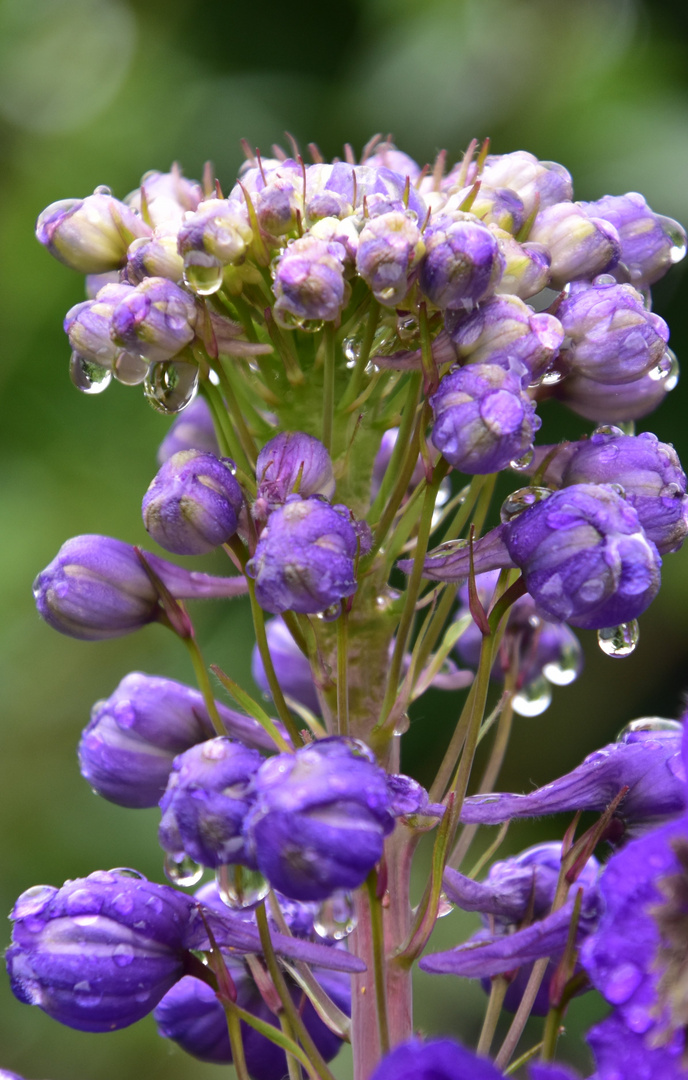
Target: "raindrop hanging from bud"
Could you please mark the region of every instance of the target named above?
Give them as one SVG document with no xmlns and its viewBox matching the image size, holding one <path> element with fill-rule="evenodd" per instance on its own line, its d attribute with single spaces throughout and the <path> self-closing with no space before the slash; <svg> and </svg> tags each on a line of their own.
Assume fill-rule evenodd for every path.
<svg viewBox="0 0 688 1080">
<path fill-rule="evenodd" d="M 198 369 L 195 364 L 174 360 L 158 362 L 152 365 L 144 383 L 144 395 L 155 410 L 166 415 L 176 415 L 189 405 L 196 395 L 198 384 Z"/>
<path fill-rule="evenodd" d="M 266 897 L 270 888 L 269 884 L 259 871 L 237 864 L 219 866 L 216 871 L 216 879 L 219 895 L 223 902 L 230 908 L 236 910 L 241 910 L 252 907 Z"/>
<path fill-rule="evenodd" d="M 150 367 L 149 362 L 142 357 L 131 353 L 123 352 L 115 359 L 113 366 L 115 378 L 123 385 L 134 386 L 141 384 L 145 379 L 148 373 Z"/>
<path fill-rule="evenodd" d="M 507 497 L 500 510 L 500 518 L 503 523 L 507 523 L 517 517 L 525 510 L 552 495 L 552 490 L 545 487 L 529 486 L 517 490 Z"/>
<path fill-rule="evenodd" d="M 191 291 L 197 295 L 202 296 L 212 295 L 220 290 L 223 282 L 223 266 L 214 260 L 208 260 L 208 264 L 186 262 L 183 274 L 184 282 Z"/>
<path fill-rule="evenodd" d="M 443 918 L 449 914 L 454 910 L 454 905 L 449 900 L 444 891 L 440 892 L 437 914 L 438 919 Z"/>
<path fill-rule="evenodd" d="M 163 868 L 165 875 L 172 884 L 184 887 L 191 887 L 198 883 L 203 875 L 204 867 L 185 855 L 179 860 L 169 852 L 165 857 Z"/>
<path fill-rule="evenodd" d="M 332 939 L 339 941 L 347 937 L 355 928 L 357 924 L 351 893 L 339 892 L 320 904 L 314 918 L 314 929 L 320 937 Z"/>
<path fill-rule="evenodd" d="M 628 736 L 638 733 L 646 732 L 651 733 L 661 733 L 678 734 L 682 732 L 683 728 L 683 724 L 679 721 L 656 716 L 633 719 L 621 729 L 616 737 L 616 742 L 625 742 Z"/>
<path fill-rule="evenodd" d="M 635 650 L 639 639 L 639 628 L 637 620 L 615 626 L 598 630 L 598 644 L 605 654 L 612 657 L 621 658 L 628 656 Z"/>
<path fill-rule="evenodd" d="M 510 461 L 509 465 L 512 470 L 517 471 L 522 471 L 528 468 L 533 463 L 534 453 L 533 447 L 528 450 L 519 458 Z"/>
<path fill-rule="evenodd" d="M 521 688 L 514 696 L 512 700 L 512 708 L 518 715 L 526 717 L 535 717 L 543 713 L 551 705 L 552 696 L 551 685 L 545 677 L 539 677 Z"/>
<path fill-rule="evenodd" d="M 564 686 L 569 685 L 577 678 L 581 668 L 582 656 L 581 649 L 578 643 L 571 642 L 563 647 L 557 659 L 545 664 L 543 668 L 543 674 L 548 681 L 557 686 Z"/>
<path fill-rule="evenodd" d="M 109 369 L 95 363 L 73 351 L 70 359 L 69 372 L 70 378 L 74 386 L 83 393 L 90 394 L 99 394 L 108 388 L 112 378 L 112 373 Z"/>
</svg>

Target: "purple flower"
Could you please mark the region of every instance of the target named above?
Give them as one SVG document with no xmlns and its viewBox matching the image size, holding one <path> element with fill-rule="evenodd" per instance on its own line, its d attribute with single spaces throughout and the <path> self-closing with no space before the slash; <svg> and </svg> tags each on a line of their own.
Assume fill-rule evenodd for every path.
<svg viewBox="0 0 688 1080">
<path fill-rule="evenodd" d="M 668 349 L 669 363 L 633 381 L 622 384 L 607 384 L 576 374 L 571 374 L 554 387 L 554 395 L 580 416 L 598 423 L 620 423 L 638 419 L 655 410 L 662 402 L 667 392 L 674 388 L 677 382 L 678 368 Z"/>
<path fill-rule="evenodd" d="M 532 445 L 534 433 L 540 426 L 541 421 L 535 412 L 535 407 L 521 387 L 521 366 L 516 362 L 510 370 L 492 363 L 475 363 L 447 375 L 442 379 L 436 392 L 430 399 L 435 421 L 431 436 L 432 443 L 452 466 L 467 474 L 484 474 L 498 471 L 507 466 L 512 459 L 520 458 Z"/>
<path fill-rule="evenodd" d="M 321 710 L 309 662 L 296 644 L 289 630 L 281 618 L 275 618 L 266 621 L 266 633 L 271 657 L 280 686 L 285 694 L 318 715 Z M 258 646 L 255 644 L 252 655 L 251 668 L 253 679 L 266 696 L 272 696 Z"/>
<path fill-rule="evenodd" d="M 331 737 L 302 748 L 294 754 L 281 754 L 263 763 L 255 779 L 255 803 L 246 820 L 245 831 L 259 869 L 272 885 L 286 896 L 299 900 L 326 899 L 339 889 L 350 890 L 359 886 L 382 855 L 384 837 L 394 828 L 386 774 L 375 762 L 374 754 L 363 744 L 348 738 Z"/>
<path fill-rule="evenodd" d="M 166 225 L 170 227 L 178 226 L 183 220 L 186 213 L 195 211 L 203 198 L 203 190 L 197 181 L 187 179 L 182 175 L 178 165 L 174 163 L 169 174 L 153 170 L 146 173 L 142 178 L 140 186 L 127 196 L 127 204 L 140 213 L 145 199 L 148 216 L 155 227 Z"/>
<path fill-rule="evenodd" d="M 144 496 L 142 507 L 143 520 L 148 533 L 166 550 L 179 555 L 200 555 L 213 550 L 226 541 L 236 532 L 240 513 L 243 505 L 243 493 L 231 470 L 232 464 L 229 460 L 195 450 L 183 450 L 173 455 L 160 469 Z"/>
<path fill-rule="evenodd" d="M 372 153 L 366 156 L 363 163 L 367 166 L 378 168 L 382 167 L 395 173 L 402 177 L 409 177 L 411 184 L 415 184 L 421 172 L 420 166 L 408 155 L 404 152 L 399 150 L 393 143 L 387 141 L 376 144 Z"/>
<path fill-rule="evenodd" d="M 69 881 L 60 889 L 40 885 L 20 895 L 10 917 L 14 922 L 12 941 L 6 957 L 13 992 L 21 1002 L 38 1005 L 54 1019 L 75 1029 L 93 1032 L 118 1030 L 133 1023 L 148 1014 L 185 972 L 187 939 L 196 918 L 194 900 L 168 887 L 153 883 L 132 872 L 95 872 L 86 878 Z"/>
<path fill-rule="evenodd" d="M 653 212 L 642 195 L 632 192 L 621 196 L 607 195 L 594 202 L 580 203 L 590 216 L 606 220 L 616 228 L 621 241 L 621 251 L 620 262 L 614 272 L 620 280 L 628 280 L 639 289 L 647 288 L 661 278 L 673 264 L 684 258 L 686 247 L 686 233 L 678 222 Z"/>
<path fill-rule="evenodd" d="M 187 292 L 165 278 L 146 278 L 115 307 L 112 317 L 112 335 L 115 342 L 133 353 L 143 357 L 152 363 L 171 359 L 194 339 L 197 312 L 195 302 Z"/>
<path fill-rule="evenodd" d="M 160 802 L 162 817 L 158 837 L 163 850 L 180 860 L 185 854 L 201 865 L 212 867 L 237 863 L 254 866 L 253 854 L 246 848 L 242 834 L 244 820 L 253 803 L 252 778 L 264 760 L 258 751 L 244 746 L 239 742 L 223 737 L 216 737 L 186 750 L 175 759 L 166 790 Z"/>
<path fill-rule="evenodd" d="M 527 370 L 523 380 L 533 384 L 548 370 L 564 339 L 564 331 L 558 319 L 546 313 L 536 313 L 516 296 L 501 296 L 492 298 L 472 312 L 463 315 L 449 327 L 452 339 L 460 357 L 472 362 L 495 363 L 508 368 L 513 359 L 525 365 Z"/>
<path fill-rule="evenodd" d="M 110 370 L 123 349 L 113 341 L 110 331 L 115 307 L 133 291 L 132 286 L 125 284 L 106 284 L 98 293 L 95 299 L 84 301 L 72 307 L 65 317 L 63 327 L 68 336 L 72 348 L 80 356 Z"/>
<path fill-rule="evenodd" d="M 302 499 L 295 495 L 288 496 L 284 505 L 275 509 L 262 533 L 253 558 L 247 563 L 246 572 L 255 579 L 258 602 L 264 610 L 276 614 L 289 610 L 301 613 L 315 613 L 325 610 L 356 591 L 357 586 L 354 573 L 354 559 L 357 549 L 357 532 L 344 514 L 317 497 Z"/>
<path fill-rule="evenodd" d="M 686 1072 L 683 1056 L 683 1039 L 675 1035 L 668 1045 L 655 1046 L 650 1038 L 629 1030 L 617 1013 L 613 1012 L 609 1017 L 590 1029 L 586 1037 L 595 1057 L 597 1069 L 592 1080 L 624 1080 L 628 1078 L 635 1080 L 685 1080 Z"/>
<path fill-rule="evenodd" d="M 357 272 L 367 283 L 376 299 L 388 308 L 398 306 L 404 299 L 410 286 L 410 276 L 425 251 L 424 241 L 413 213 L 394 211 L 373 218 L 366 223 L 360 235 L 356 259 Z"/>
<path fill-rule="evenodd" d="M 344 277 L 343 261 L 345 257 L 345 250 L 338 243 L 329 243 L 307 235 L 290 243 L 280 257 L 275 270 L 274 292 L 277 299 L 274 308 L 275 319 L 283 326 L 289 328 L 307 323 L 336 320 L 348 300 L 350 288 Z"/>
<path fill-rule="evenodd" d="M 151 229 L 130 207 L 105 193 L 96 193 L 83 199 L 69 199 L 55 202 L 42 211 L 36 223 L 36 237 L 55 258 L 73 269 L 86 274 L 97 274 L 117 269 L 124 264 L 128 245 L 136 237 L 150 235 Z"/>
<path fill-rule="evenodd" d="M 482 183 L 471 205 L 470 213 L 485 223 L 513 234 L 518 233 L 525 221 L 526 217 L 523 201 L 515 191 L 507 187 L 493 188 L 486 184 Z M 469 187 L 452 195 L 445 206 L 444 212 L 452 212 L 454 208 L 459 209 L 462 202 L 472 192 Z"/>
<path fill-rule="evenodd" d="M 331 459 L 323 444 L 316 438 L 302 432 L 282 432 L 269 441 L 259 453 L 256 465 L 257 487 L 257 500 L 263 500 L 267 509 L 271 510 L 285 502 L 288 495 L 295 493 L 305 498 L 312 495 L 321 495 L 328 499 L 334 495 L 335 483 Z"/>
<path fill-rule="evenodd" d="M 89 723 L 82 735 L 78 750 L 81 773 L 98 794 L 119 805 L 138 808 L 156 806 L 164 794 L 175 757 L 191 747 L 213 737 L 215 733 L 202 696 L 198 691 L 173 680 L 133 672 L 124 678 L 109 698 L 94 705 Z M 216 708 L 229 735 L 242 740 L 246 745 L 271 750 L 275 745 L 258 722 L 217 702 Z"/>
<path fill-rule="evenodd" d="M 179 451 L 192 449 L 220 456 L 220 451 L 210 410 L 206 400 L 199 396 L 175 419 L 158 450 L 157 457 L 158 463 L 162 465 Z"/>
<path fill-rule="evenodd" d="M 560 363 L 564 369 L 607 384 L 633 382 L 658 366 L 665 355 L 669 331 L 664 319 L 645 308 L 642 295 L 630 285 L 620 285 L 603 276 L 592 283 L 578 281 L 572 285 L 569 294 L 558 307 L 557 314 L 568 340 L 560 355 Z"/>
<path fill-rule="evenodd" d="M 510 233 L 491 225 L 491 231 L 495 238 L 505 263 L 503 274 L 495 290 L 496 294 L 512 294 L 524 300 L 535 295 L 547 286 L 550 278 L 551 256 L 548 250 L 542 244 L 529 242 L 519 243 Z"/>
<path fill-rule="evenodd" d="M 451 1039 L 435 1039 L 426 1043 L 414 1038 L 394 1048 L 381 1062 L 369 1080 L 503 1080 L 503 1074 L 487 1059 L 478 1057 Z"/>
<path fill-rule="evenodd" d="M 540 161 L 533 155 L 525 151 L 517 151 L 508 154 L 488 156 L 480 178 L 484 184 L 498 188 L 510 188 L 518 194 L 528 215 L 537 207 L 542 209 L 554 204 L 569 201 L 572 196 L 572 178 L 564 167 L 556 162 Z"/>
<path fill-rule="evenodd" d="M 178 249 L 186 268 L 213 264 L 217 266 L 235 265 L 244 261 L 248 247 L 253 237 L 245 206 L 233 199 L 210 199 L 200 203 L 194 214 L 186 218 L 178 234 Z"/>
<path fill-rule="evenodd" d="M 647 828 L 664 818 L 681 813 L 686 806 L 685 777 L 680 754 L 681 730 L 657 729 L 649 719 L 646 731 L 634 724 L 618 741 L 588 755 L 580 765 L 565 775 L 526 795 L 498 794 L 469 796 L 464 802 L 460 820 L 473 823 L 492 824 L 516 818 L 582 810 L 602 812 L 625 786 L 629 788 L 615 816 L 633 831 Z"/>
<path fill-rule="evenodd" d="M 70 636 L 87 640 L 98 640 L 130 633 L 159 618 L 161 613 L 157 594 L 133 546 L 109 537 L 89 534 L 72 538 L 63 544 L 55 559 L 34 580 L 33 591 L 39 613 L 54 629 Z M 176 599 L 185 599 L 238 596 L 246 592 L 246 579 L 214 577 L 177 566 L 146 552 L 144 558 Z"/>
<path fill-rule="evenodd" d="M 176 231 L 171 230 L 169 226 L 158 227 L 151 237 L 143 237 L 133 241 L 128 250 L 125 274 L 127 281 L 134 286 L 140 284 L 146 277 L 162 277 L 180 285 L 183 281 L 184 265 L 183 260 L 178 251 L 178 240 Z"/>
<path fill-rule="evenodd" d="M 490 296 L 501 278 L 505 265 L 496 240 L 488 228 L 470 214 L 457 212 L 451 215 L 442 214 L 431 222 L 424 234 L 426 252 L 420 267 L 419 284 L 422 292 L 440 309 L 454 309 L 469 308 Z"/>
<path fill-rule="evenodd" d="M 551 258 L 550 283 L 553 288 L 562 288 L 568 282 L 582 278 L 591 278 L 612 269 L 618 261 L 621 248 L 618 234 L 612 225 L 602 219 L 596 219 L 588 216 L 578 203 L 562 202 L 541 209 L 534 222 L 529 235 L 529 241 L 542 244 L 549 251 Z"/>
</svg>

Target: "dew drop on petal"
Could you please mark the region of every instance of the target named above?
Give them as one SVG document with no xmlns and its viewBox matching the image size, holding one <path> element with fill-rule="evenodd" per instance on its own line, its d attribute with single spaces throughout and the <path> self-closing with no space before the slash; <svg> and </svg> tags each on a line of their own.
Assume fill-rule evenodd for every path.
<svg viewBox="0 0 688 1080">
<path fill-rule="evenodd" d="M 517 517 L 528 508 L 550 497 L 553 493 L 551 489 L 545 487 L 529 486 L 517 490 L 507 497 L 500 510 L 500 518 L 503 523 L 507 523 Z"/>
<path fill-rule="evenodd" d="M 259 871 L 238 864 L 217 867 L 216 878 L 219 895 L 223 902 L 230 908 L 234 910 L 241 910 L 252 907 L 266 897 L 269 890 L 269 884 Z"/>
<path fill-rule="evenodd" d="M 615 626 L 598 630 L 597 636 L 599 646 L 606 655 L 617 658 L 622 658 L 630 655 L 636 648 L 639 638 L 639 628 L 637 620 Z"/>
<path fill-rule="evenodd" d="M 683 726 L 681 722 L 676 720 L 655 716 L 637 718 L 631 721 L 620 730 L 616 738 L 616 742 L 623 742 L 627 740 L 628 736 L 638 733 L 646 732 L 651 733 L 672 733 L 679 734 L 683 731 Z"/>
</svg>

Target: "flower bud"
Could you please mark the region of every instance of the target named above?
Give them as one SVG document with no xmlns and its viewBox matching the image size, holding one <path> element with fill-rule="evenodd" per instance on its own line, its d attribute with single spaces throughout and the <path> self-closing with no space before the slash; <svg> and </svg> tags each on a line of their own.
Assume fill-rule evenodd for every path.
<svg viewBox="0 0 688 1080">
<path fill-rule="evenodd" d="M 562 202 L 539 210 L 528 237 L 529 241 L 542 244 L 549 252 L 551 258 L 550 285 L 561 290 L 566 283 L 576 279 L 593 277 L 611 269 L 618 263 L 621 247 L 618 234 L 612 225 L 602 219 L 596 219 L 588 216 L 578 203 Z"/>
<path fill-rule="evenodd" d="M 68 311 L 63 324 L 73 350 L 82 357 L 110 370 L 122 350 L 114 341 L 111 335 L 112 318 L 115 308 L 134 291 L 129 284 L 108 284 L 100 289 L 95 299 L 87 300 L 74 306 Z"/>
<path fill-rule="evenodd" d="M 221 453 L 215 432 L 212 416 L 208 405 L 203 397 L 198 396 L 184 409 L 183 413 L 176 417 L 158 450 L 157 457 L 158 462 L 161 466 L 175 454 L 184 450 L 196 450 L 219 457 Z"/>
<path fill-rule="evenodd" d="M 127 204 L 141 213 L 144 198 L 148 216 L 154 228 L 164 225 L 174 228 L 181 224 L 187 212 L 194 212 L 203 198 L 203 190 L 198 182 L 184 178 L 176 162 L 169 173 L 162 173 L 158 171 L 149 171 L 142 178 L 140 186 L 127 196 Z"/>
<path fill-rule="evenodd" d="M 541 422 L 535 411 L 535 407 L 521 387 L 523 365 L 513 365 L 508 370 L 496 364 L 476 363 L 449 374 L 442 379 L 436 392 L 430 399 L 435 421 L 431 436 L 432 443 L 452 466 L 467 474 L 485 474 L 498 471 L 506 467 L 512 459 L 519 459 L 532 445 L 534 432 L 538 430 Z"/>
<path fill-rule="evenodd" d="M 376 144 L 372 153 L 365 157 L 363 164 L 369 167 L 382 168 L 389 170 L 401 177 L 410 179 L 411 184 L 415 184 L 421 172 L 420 166 L 408 155 L 404 152 L 399 150 L 392 142 L 384 141 Z"/>
<path fill-rule="evenodd" d="M 489 229 L 470 214 L 456 212 L 451 215 L 441 215 L 432 221 L 424 234 L 426 252 L 420 268 L 419 281 L 421 290 L 439 309 L 451 309 L 469 308 L 491 296 L 506 266 L 496 240 Z"/>
<path fill-rule="evenodd" d="M 674 388 L 677 381 L 677 370 L 672 360 L 666 370 L 655 369 L 636 380 L 624 383 L 603 383 L 578 374 L 569 375 L 554 387 L 554 395 L 580 416 L 595 422 L 616 424 L 638 419 L 655 410 L 662 402 L 667 392 Z"/>
<path fill-rule="evenodd" d="M 492 298 L 472 312 L 463 314 L 451 325 L 451 336 L 460 357 L 475 363 L 497 363 L 507 368 L 513 358 L 527 367 L 526 382 L 533 383 L 542 377 L 551 365 L 564 339 L 564 332 L 558 319 L 544 312 L 537 313 L 515 296 L 501 296 Z"/>
<path fill-rule="evenodd" d="M 74 270 L 87 274 L 97 274 L 117 269 L 124 264 L 129 243 L 136 237 L 150 235 L 151 230 L 139 215 L 109 194 L 96 193 L 83 199 L 69 199 L 53 203 L 40 214 L 36 224 L 36 237 L 54 257 Z"/>
<path fill-rule="evenodd" d="M 109 537 L 89 534 L 72 538 L 63 544 L 55 559 L 34 580 L 33 591 L 39 613 L 54 629 L 70 636 L 86 640 L 100 640 L 130 633 L 159 618 L 161 613 L 157 594 L 132 545 Z M 215 577 L 176 566 L 152 554 L 144 553 L 148 563 L 176 599 L 190 599 L 242 595 L 246 590 L 245 579 Z"/>
<path fill-rule="evenodd" d="M 180 285 L 183 280 L 184 267 L 183 258 L 178 254 L 177 234 L 165 227 L 158 227 L 151 237 L 138 238 L 129 246 L 125 273 L 127 281 L 134 286 L 139 284 L 149 277 L 164 278 Z"/>
<path fill-rule="evenodd" d="M 239 742 L 223 737 L 217 737 L 187 749 L 175 759 L 166 790 L 160 802 L 162 817 L 158 836 L 161 848 L 177 859 L 187 856 L 204 866 L 214 867 L 236 863 L 255 866 L 252 852 L 246 848 L 242 832 L 244 820 L 253 802 L 251 781 L 264 759 L 257 750 L 245 747 Z"/>
<path fill-rule="evenodd" d="M 94 704 L 89 723 L 82 734 L 78 752 L 81 773 L 99 795 L 118 805 L 135 808 L 156 806 L 164 794 L 175 757 L 195 745 L 213 737 L 215 732 L 204 701 L 199 691 L 172 680 L 134 672 L 124 678 L 109 698 Z M 217 702 L 216 709 L 227 732 L 247 745 L 271 750 L 275 744 L 256 721 Z"/>
<path fill-rule="evenodd" d="M 335 321 L 348 300 L 350 288 L 344 278 L 343 263 L 346 253 L 338 243 L 328 243 L 308 235 L 289 243 L 279 260 L 275 270 L 274 293 L 277 299 L 274 308 L 275 317 L 279 324 L 288 328 L 314 322 Z"/>
<path fill-rule="evenodd" d="M 402 302 L 408 291 L 411 273 L 425 252 L 425 245 L 414 215 L 398 210 L 377 215 L 366 223 L 360 235 L 356 261 L 358 273 L 364 279 L 379 302 L 388 307 L 394 307 Z"/>
<path fill-rule="evenodd" d="M 321 710 L 315 687 L 309 662 L 294 641 L 290 632 L 281 618 L 275 618 L 267 621 L 265 626 L 270 654 L 278 681 L 285 695 L 319 715 Z M 272 696 L 258 646 L 254 645 L 251 666 L 253 679 L 265 695 Z"/>
<path fill-rule="evenodd" d="M 661 317 L 646 309 L 641 294 L 630 285 L 620 285 L 608 278 L 589 283 L 577 282 L 572 285 L 569 294 L 558 307 L 557 316 L 569 340 L 559 355 L 564 369 L 607 384 L 634 382 L 658 366 L 665 355 L 669 332 L 666 322 Z"/>
<path fill-rule="evenodd" d="M 349 738 L 331 737 L 307 746 L 292 754 L 281 754 L 264 762 L 255 778 L 255 804 L 246 820 L 245 831 L 260 870 L 272 886 L 289 897 L 299 900 L 327 899 L 336 890 L 358 888 L 381 857 L 384 838 L 394 827 L 386 774 L 375 762 L 374 755 L 363 744 Z"/>
<path fill-rule="evenodd" d="M 550 280 L 551 258 L 549 251 L 541 244 L 530 242 L 519 243 L 511 234 L 491 225 L 491 231 L 497 242 L 500 253 L 504 261 L 504 270 L 501 278 L 495 288 L 495 292 L 500 295 L 507 294 L 518 296 L 524 300 L 534 296 L 547 286 Z"/>
<path fill-rule="evenodd" d="M 165 278 L 153 277 L 146 279 L 128 294 L 114 309 L 112 319 L 112 336 L 117 344 L 153 363 L 171 359 L 194 339 L 197 310 L 193 299 L 187 292 Z"/>
<path fill-rule="evenodd" d="M 195 450 L 185 450 L 174 454 L 161 468 L 149 487 L 143 499 L 142 513 L 145 526 L 150 535 L 166 550 L 179 555 L 200 555 L 211 551 L 229 539 L 236 531 L 243 502 L 242 491 L 231 470 L 229 459 L 219 459 L 212 455 Z"/>
<path fill-rule="evenodd" d="M 678 222 L 653 212 L 642 195 L 633 192 L 620 196 L 605 196 L 594 202 L 580 204 L 591 217 L 604 219 L 616 228 L 621 242 L 620 262 L 614 272 L 619 280 L 628 280 L 638 289 L 647 288 L 665 275 L 672 265 L 684 257 L 686 249 L 686 233 Z"/>
<path fill-rule="evenodd" d="M 482 183 L 471 204 L 470 213 L 488 225 L 492 225 L 513 235 L 520 230 L 526 218 L 523 202 L 516 192 L 508 188 L 492 188 Z M 444 208 L 445 213 L 459 209 L 461 202 L 472 192 L 470 187 L 451 196 Z"/>
<path fill-rule="evenodd" d="M 351 277 L 355 271 L 356 257 L 358 249 L 360 236 L 355 217 L 347 217 L 341 220 L 333 216 L 329 216 L 320 219 L 309 228 L 309 235 L 328 243 L 336 243 L 342 246 L 346 254 L 343 263 L 346 277 Z"/>
<path fill-rule="evenodd" d="M 343 513 L 316 497 L 302 499 L 294 495 L 288 497 L 284 505 L 275 509 L 262 533 L 253 558 L 247 563 L 246 572 L 256 581 L 256 596 L 261 607 L 274 615 L 288 610 L 313 614 L 325 610 L 356 591 L 354 560 L 357 549 L 357 533 Z"/>
<path fill-rule="evenodd" d="M 192 898 L 127 871 L 94 872 L 86 878 L 69 881 L 60 890 L 46 885 L 30 889 L 20 896 L 10 916 L 14 923 L 12 941 L 6 957 L 13 993 L 23 1003 L 39 1005 L 49 1016 L 74 1029 L 100 1033 L 124 1028 L 148 1014 L 175 983 L 183 976 L 187 957 L 186 941 L 196 913 Z"/>
<path fill-rule="evenodd" d="M 434 1039 L 424 1042 L 415 1037 L 395 1047 L 383 1058 L 371 1076 L 370 1080 L 503 1080 L 503 1073 L 484 1057 L 478 1057 L 452 1039 Z"/>
<path fill-rule="evenodd" d="M 541 209 L 554 204 L 571 200 L 573 190 L 571 176 L 563 166 L 556 162 L 540 161 L 533 155 L 525 151 L 516 151 L 502 155 L 492 155 L 488 157 L 480 177 L 482 183 L 494 188 L 509 188 L 517 193 L 523 204 L 527 217 L 537 206 Z"/>
<path fill-rule="evenodd" d="M 313 495 L 321 495 L 328 500 L 334 495 L 335 483 L 331 459 L 323 444 L 316 438 L 301 432 L 282 432 L 269 441 L 260 451 L 256 462 L 257 490 L 257 500 L 265 500 L 270 510 L 283 503 L 288 495 L 296 493 L 304 498 Z"/>
</svg>

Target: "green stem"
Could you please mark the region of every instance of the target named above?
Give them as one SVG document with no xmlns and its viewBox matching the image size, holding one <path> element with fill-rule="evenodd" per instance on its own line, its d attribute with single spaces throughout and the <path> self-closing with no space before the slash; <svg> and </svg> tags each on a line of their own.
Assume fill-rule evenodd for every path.
<svg viewBox="0 0 688 1080">
<path fill-rule="evenodd" d="M 380 305 L 373 299 L 366 319 L 366 325 L 360 348 L 351 377 L 349 384 L 341 398 L 340 407 L 343 411 L 356 400 L 361 390 L 366 367 L 369 359 L 380 316 Z"/>
<path fill-rule="evenodd" d="M 197 682 L 203 696 L 207 711 L 215 731 L 222 736 L 226 735 L 226 730 L 219 716 L 209 676 L 199 647 L 194 637 L 184 637 L 184 641 L 190 656 Z"/>
<path fill-rule="evenodd" d="M 503 976 L 492 977 L 490 995 L 479 1040 L 476 1051 L 479 1056 L 488 1056 L 500 1016 L 503 1003 L 509 983 L 508 979 Z"/>
<path fill-rule="evenodd" d="M 254 470 L 257 453 L 254 441 L 247 427 L 233 387 L 224 369 L 223 362 L 219 360 L 210 362 L 220 381 L 220 385 L 236 430 L 238 441 L 241 448 L 241 455 L 237 462 L 246 471 L 252 474 Z"/>
<path fill-rule="evenodd" d="M 334 324 L 326 321 L 324 329 L 324 357 L 323 380 L 323 405 L 322 440 L 327 450 L 331 455 L 334 424 L 335 372 L 336 368 L 336 344 Z"/>
<path fill-rule="evenodd" d="M 382 1056 L 388 1053 L 390 1048 L 389 1027 L 387 1008 L 386 975 L 385 952 L 381 901 L 377 894 L 377 875 L 374 869 L 368 876 L 366 883 L 368 893 L 371 917 L 372 942 L 374 961 L 374 975 L 376 1006 L 380 1048 Z"/>
<path fill-rule="evenodd" d="M 299 1062 L 291 1055 L 287 1054 L 286 1056 L 289 1080 L 303 1080 L 303 1073 Z M 288 1018 L 284 1013 L 280 1013 L 280 1025 L 285 1036 L 293 1040 L 294 1034 L 292 1027 Z"/>
<path fill-rule="evenodd" d="M 337 699 L 338 721 L 338 733 L 343 736 L 348 736 L 349 732 L 348 667 L 348 612 L 345 600 L 342 605 L 342 612 L 337 622 Z"/>
<path fill-rule="evenodd" d="M 217 388 L 208 380 L 200 384 L 200 389 L 208 404 L 212 415 L 216 436 L 222 452 L 224 456 L 230 456 L 235 460 L 241 452 L 235 433 L 229 421 L 224 403 Z"/>
<path fill-rule="evenodd" d="M 265 629 L 264 614 L 255 596 L 255 583 L 252 579 L 247 578 L 254 627 L 259 651 L 272 696 L 279 716 L 291 738 L 294 749 L 303 746 L 303 740 L 285 701 L 282 689 L 276 675 L 270 652 Z"/>
<path fill-rule="evenodd" d="M 536 961 L 534 965 L 522 998 L 509 1030 L 495 1059 L 495 1066 L 503 1071 L 508 1064 L 518 1044 L 528 1019 L 549 963 L 549 956 Z"/>
<path fill-rule="evenodd" d="M 414 425 L 419 396 L 422 385 L 422 373 L 414 373 L 409 380 L 397 438 L 394 448 L 379 491 L 368 515 L 369 521 L 374 522 L 384 506 L 399 474 L 402 462 L 407 451 Z M 418 451 L 416 447 L 411 474 L 415 465 Z"/>
<path fill-rule="evenodd" d="M 241 1031 L 239 1011 L 231 1002 L 223 1001 L 223 1007 L 225 1012 L 232 1055 L 232 1060 L 237 1076 L 237 1080 L 251 1080 L 248 1071 L 243 1046 L 243 1041 Z"/>
</svg>

